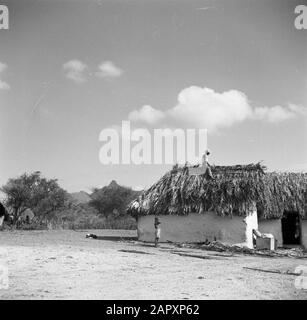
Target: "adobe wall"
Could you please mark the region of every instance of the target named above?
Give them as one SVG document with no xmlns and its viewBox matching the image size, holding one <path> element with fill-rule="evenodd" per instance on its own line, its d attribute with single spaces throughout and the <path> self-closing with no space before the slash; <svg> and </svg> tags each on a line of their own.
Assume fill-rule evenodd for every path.
<svg viewBox="0 0 307 320">
<path fill-rule="evenodd" d="M 169 241 L 176 242 L 205 242 L 206 240 L 213 241 L 219 241 L 231 244 L 242 243 L 246 242 L 246 235 L 247 231 L 246 224 L 243 217 L 234 216 L 232 217 L 222 217 L 212 212 L 207 212 L 199 214 L 193 213 L 184 216 L 170 215 L 162 215 L 158 217 L 161 223 L 161 236 L 160 241 L 165 242 Z M 154 242 L 154 215 L 150 215 L 146 216 L 142 216 L 138 218 L 138 237 L 140 241 L 150 242 Z"/>
</svg>

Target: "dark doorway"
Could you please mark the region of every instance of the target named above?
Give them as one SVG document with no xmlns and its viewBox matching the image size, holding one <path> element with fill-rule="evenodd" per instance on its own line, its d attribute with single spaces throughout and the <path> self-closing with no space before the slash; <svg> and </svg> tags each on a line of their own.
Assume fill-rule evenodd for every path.
<svg viewBox="0 0 307 320">
<path fill-rule="evenodd" d="M 299 212 L 285 212 L 283 217 L 281 221 L 282 223 L 282 228 L 283 244 L 288 245 L 300 245 L 301 243 L 301 228 L 300 217 L 298 213 Z"/>
</svg>

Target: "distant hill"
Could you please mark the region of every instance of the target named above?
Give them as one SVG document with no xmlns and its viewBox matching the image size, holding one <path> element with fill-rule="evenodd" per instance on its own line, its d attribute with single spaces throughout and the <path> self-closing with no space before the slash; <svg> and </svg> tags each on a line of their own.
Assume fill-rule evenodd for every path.
<svg viewBox="0 0 307 320">
<path fill-rule="evenodd" d="M 116 189 L 128 191 L 132 193 L 133 195 L 137 195 L 137 196 L 143 191 L 139 190 L 134 190 L 130 187 L 123 186 L 118 184 L 115 180 L 113 180 L 109 183 L 110 184 L 100 188 L 95 188 L 90 196 L 92 199 L 93 197 L 94 196 L 98 194 L 102 194 L 100 193 L 107 190 L 112 190 Z"/>
<path fill-rule="evenodd" d="M 70 195 L 73 201 L 79 204 L 82 204 L 87 203 L 91 200 L 91 196 L 86 192 L 84 191 L 80 191 L 78 192 L 70 193 Z"/>
<path fill-rule="evenodd" d="M 121 186 L 114 180 L 112 180 L 108 186 L 105 188 L 118 188 L 123 187 Z"/>
</svg>

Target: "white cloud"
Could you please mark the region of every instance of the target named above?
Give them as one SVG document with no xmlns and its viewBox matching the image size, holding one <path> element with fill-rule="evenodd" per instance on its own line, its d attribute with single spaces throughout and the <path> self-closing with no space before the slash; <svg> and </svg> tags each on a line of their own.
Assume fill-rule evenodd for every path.
<svg viewBox="0 0 307 320">
<path fill-rule="evenodd" d="M 178 96 L 178 102 L 176 106 L 170 109 L 164 111 L 156 109 L 150 106 L 144 106 L 139 110 L 135 110 L 130 113 L 128 117 L 130 121 L 146 123 L 150 126 L 158 124 L 169 127 L 198 128 L 205 128 L 212 132 L 220 128 L 233 126 L 233 124 L 242 122 L 246 120 L 260 120 L 267 121 L 271 123 L 278 123 L 296 117 L 300 114 L 306 115 L 306 108 L 292 104 L 285 107 L 279 106 L 265 107 L 255 107 L 251 105 L 247 97 L 244 93 L 237 90 L 231 90 L 219 93 L 209 88 L 203 88 L 196 86 L 192 86 L 182 90 Z"/>
<path fill-rule="evenodd" d="M 299 106 L 293 105 L 289 105 L 288 107 L 284 107 L 277 105 L 278 106 L 268 107 L 261 107 L 255 108 L 254 113 L 255 120 L 256 119 L 264 119 L 268 121 L 268 122 L 275 123 L 281 122 L 289 119 L 294 118 L 299 114 L 304 114 L 304 108 Z"/>
<path fill-rule="evenodd" d="M 130 113 L 129 112 L 128 118 L 130 121 L 147 123 L 151 125 L 153 125 L 161 121 L 165 116 L 163 112 L 152 107 L 148 105 L 144 105 L 140 110 L 135 110 Z"/>
<path fill-rule="evenodd" d="M 117 66 L 111 61 L 103 61 L 98 67 L 99 71 L 97 73 L 96 71 L 96 76 L 102 78 L 114 78 L 122 76 L 123 70 L 121 69 Z"/>
<path fill-rule="evenodd" d="M 75 59 L 73 59 L 63 64 L 63 68 L 66 76 L 68 79 L 72 80 L 77 83 L 83 83 L 87 81 L 89 76 L 93 75 L 90 71 L 88 66 L 82 61 Z M 94 75 L 100 78 L 109 79 L 120 77 L 122 75 L 123 71 L 111 61 L 103 61 L 98 67 L 98 71 Z"/>
<path fill-rule="evenodd" d="M 88 69 L 87 65 L 81 61 L 76 59 L 73 59 L 63 64 L 63 68 L 65 72 L 66 77 L 71 80 L 72 80 L 77 83 L 81 83 L 86 82 L 87 78 L 86 73 Z"/>
<path fill-rule="evenodd" d="M 170 117 L 174 119 L 181 124 L 187 124 L 187 126 L 201 128 L 205 128 L 209 130 L 214 130 L 217 128 L 231 126 L 233 123 L 242 121 L 251 116 L 252 111 L 245 94 L 239 91 L 233 90 L 221 93 L 218 93 L 211 89 L 192 86 L 181 91 L 178 96 L 178 104 L 173 108 L 167 111 Z"/>
<path fill-rule="evenodd" d="M 1 79 L 2 75 L 7 68 L 7 65 L 1 62 L 0 63 L 0 90 L 9 90 L 10 88 L 9 84 L 3 80 Z"/>
</svg>

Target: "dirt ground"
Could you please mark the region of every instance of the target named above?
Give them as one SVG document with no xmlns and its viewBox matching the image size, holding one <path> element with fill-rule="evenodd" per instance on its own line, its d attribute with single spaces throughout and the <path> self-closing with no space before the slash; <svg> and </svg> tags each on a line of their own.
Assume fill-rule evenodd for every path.
<svg viewBox="0 0 307 320">
<path fill-rule="evenodd" d="M 109 235 L 122 235 L 135 236 L 135 231 L 113 231 L 103 230 L 81 231 L 6 231 L 0 232 L 0 264 L 7 264 L 9 273 L 9 289 L 0 289 L 0 299 L 307 299 L 307 291 L 296 289 L 293 282 L 297 276 L 266 273 L 244 269 L 243 267 L 250 267 L 266 269 L 276 269 L 293 272 L 298 265 L 307 265 L 307 259 L 257 257 L 238 254 L 231 257 L 216 252 L 191 249 L 177 248 L 171 244 L 161 244 L 159 248 L 155 248 L 150 244 L 146 244 L 135 241 L 94 240 L 85 238 L 86 233 L 91 232 L 100 236 Z M 183 256 L 178 254 L 202 255 L 205 259 Z"/>
</svg>

